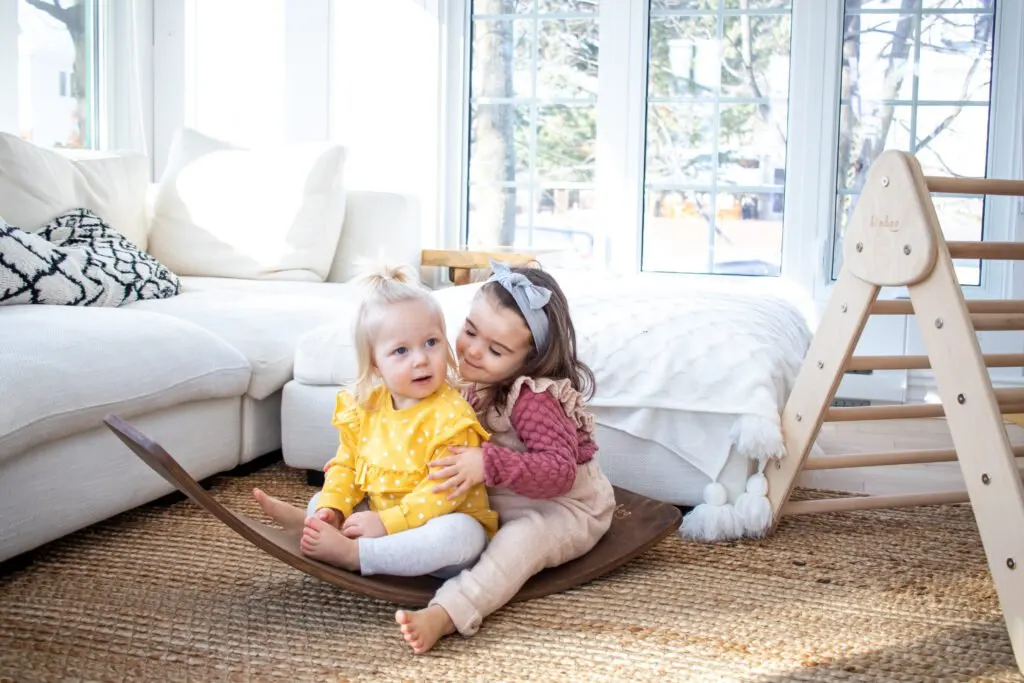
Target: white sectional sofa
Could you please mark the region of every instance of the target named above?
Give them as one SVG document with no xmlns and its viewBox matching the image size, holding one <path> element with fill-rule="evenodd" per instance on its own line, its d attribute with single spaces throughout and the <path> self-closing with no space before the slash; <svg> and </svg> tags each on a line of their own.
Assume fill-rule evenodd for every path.
<svg viewBox="0 0 1024 683">
<path fill-rule="evenodd" d="M 353 285 L 342 283 L 352 275 L 355 260 L 367 256 L 417 265 L 420 256 L 421 224 L 417 202 L 410 196 L 345 189 L 342 154 L 326 149 L 335 156 L 331 168 L 304 167 L 310 176 L 330 177 L 319 197 L 291 198 L 302 204 L 307 224 L 298 239 L 293 225 L 280 240 L 277 271 L 273 257 L 258 261 L 231 258 L 228 233 L 211 245 L 210 234 L 189 234 L 199 223 L 183 226 L 180 212 L 169 221 L 158 201 L 161 192 L 199 191 L 183 169 L 218 159 L 209 152 L 228 147 L 186 131 L 177 141 L 171 169 L 157 185 L 149 186 L 146 158 L 132 154 L 73 159 L 0 133 L 0 217 L 28 231 L 66 208 L 88 207 L 181 275 L 182 293 L 172 298 L 140 301 L 115 308 L 45 305 L 0 305 L 0 562 L 66 534 L 166 494 L 172 488 L 134 456 L 100 422 L 107 413 L 118 413 L 164 445 L 195 478 L 204 478 L 281 448 L 281 389 L 291 379 L 295 347 L 304 332 L 352 316 L 358 295 Z M 235 236 L 247 241 L 274 235 L 271 229 L 257 232 L 253 207 L 237 205 L 243 197 L 259 202 L 262 189 L 228 184 L 218 175 L 240 164 L 267 174 L 267 164 L 239 152 L 234 159 L 221 159 L 203 193 L 183 198 L 208 213 L 210 223 L 239 220 Z M 322 201 L 343 193 L 341 226 L 326 226 L 333 214 Z M 310 212 L 319 216 L 329 235 L 312 234 Z M 191 276 L 220 269 L 236 277 Z M 303 178 L 291 179 L 290 187 L 303 191 Z M 269 212 L 279 221 L 285 207 Z"/>
</svg>

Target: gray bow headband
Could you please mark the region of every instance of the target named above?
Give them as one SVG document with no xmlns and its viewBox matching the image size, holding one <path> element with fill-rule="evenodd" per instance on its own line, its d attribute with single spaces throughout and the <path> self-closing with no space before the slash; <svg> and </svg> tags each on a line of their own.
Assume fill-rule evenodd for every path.
<svg viewBox="0 0 1024 683">
<path fill-rule="evenodd" d="M 549 328 L 548 318 L 543 309 L 550 299 L 551 291 L 546 288 L 535 286 L 524 274 L 511 272 L 510 267 L 505 263 L 491 260 L 490 264 L 494 274 L 486 282 L 497 282 L 509 292 L 515 301 L 523 315 L 531 331 L 538 352 L 542 352 L 546 348 Z"/>
</svg>

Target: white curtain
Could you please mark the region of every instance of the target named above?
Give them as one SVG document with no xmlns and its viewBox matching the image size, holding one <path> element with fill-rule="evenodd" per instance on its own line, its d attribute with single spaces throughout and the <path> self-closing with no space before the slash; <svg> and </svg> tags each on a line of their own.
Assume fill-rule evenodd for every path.
<svg viewBox="0 0 1024 683">
<path fill-rule="evenodd" d="M 152 16 L 152 3 L 145 0 L 96 0 L 99 4 L 98 74 L 100 99 L 100 124 L 99 147 L 108 150 L 131 150 L 151 155 L 153 122 L 153 93 L 151 36 L 153 31 Z"/>
</svg>

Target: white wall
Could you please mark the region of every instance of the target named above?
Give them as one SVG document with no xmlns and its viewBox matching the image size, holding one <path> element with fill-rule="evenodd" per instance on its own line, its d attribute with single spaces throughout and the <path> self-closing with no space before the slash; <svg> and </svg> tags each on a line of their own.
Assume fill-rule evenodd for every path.
<svg viewBox="0 0 1024 683">
<path fill-rule="evenodd" d="M 155 4 L 154 66 L 155 168 L 161 173 L 174 132 L 183 125 L 243 146 L 300 141 L 334 140 L 349 146 L 347 181 L 352 188 L 410 193 L 418 197 L 424 209 L 424 246 L 437 244 L 440 182 L 441 4 L 440 0 L 157 0 Z"/>
<path fill-rule="evenodd" d="M 369 189 L 382 189 L 416 194 L 422 203 L 425 245 L 440 244 L 438 209 L 442 184 L 440 147 L 442 142 L 441 116 L 443 21 L 441 0 L 333 0 L 332 11 L 330 134 L 332 139 L 345 142 L 350 148 L 349 177 L 354 186 Z"/>
<path fill-rule="evenodd" d="M 241 146 L 323 140 L 328 138 L 330 0 L 305 0 L 296 3 L 285 0 L 156 0 L 154 7 L 154 94 L 155 126 L 154 155 L 157 175 L 162 172 L 174 132 L 184 125 Z"/>
</svg>

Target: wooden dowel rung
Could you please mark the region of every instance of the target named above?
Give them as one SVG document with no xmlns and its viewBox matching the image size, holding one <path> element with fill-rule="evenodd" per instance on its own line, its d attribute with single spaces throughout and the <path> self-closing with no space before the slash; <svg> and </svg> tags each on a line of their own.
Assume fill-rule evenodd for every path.
<svg viewBox="0 0 1024 683">
<path fill-rule="evenodd" d="M 915 450 L 884 452 L 858 453 L 842 454 L 808 458 L 805 462 L 803 469 L 808 470 L 842 469 L 851 468 L 947 462 L 957 461 L 957 454 L 955 449 L 931 449 L 929 450 Z M 1024 445 L 1016 445 L 1011 449 L 1015 457 L 1024 457 Z"/>
<path fill-rule="evenodd" d="M 971 321 L 975 331 L 1003 331 L 1024 330 L 1024 314 L 976 314 L 971 316 Z"/>
<path fill-rule="evenodd" d="M 1024 404 L 1024 388 L 1000 388 L 994 390 L 998 402 L 1000 407 L 1012 405 Z"/>
<path fill-rule="evenodd" d="M 780 511 L 781 516 L 833 512 L 842 512 L 873 509 L 968 503 L 970 499 L 967 490 L 954 491 L 930 492 L 921 493 L 857 496 L 838 498 L 785 502 Z M 1018 463 L 1017 469 L 1024 482 L 1024 463 Z"/>
<path fill-rule="evenodd" d="M 930 192 L 953 194 L 970 194 L 1016 196 L 1024 196 L 1024 181 L 1018 180 L 978 178 L 961 178 L 926 176 L 925 181 Z"/>
<path fill-rule="evenodd" d="M 893 419 L 913 419 L 941 417 L 945 415 L 942 404 L 919 404 L 887 405 L 831 408 L 826 411 L 825 420 L 831 422 L 860 421 L 888 420 Z"/>
<path fill-rule="evenodd" d="M 782 506 L 780 513 L 784 516 L 815 513 L 840 512 L 886 508 L 952 504 L 970 502 L 967 490 L 959 491 L 932 492 L 926 493 L 861 496 L 801 501 L 789 501 Z"/>
<path fill-rule="evenodd" d="M 972 300 L 966 302 L 968 311 L 973 314 L 1024 314 L 1024 300 L 1018 299 L 1008 299 L 1004 300 Z M 875 315 L 913 315 L 914 311 L 910 299 L 898 299 L 894 300 L 878 300 L 871 306 L 871 313 Z"/>
<path fill-rule="evenodd" d="M 955 241 L 946 241 L 952 259 L 1011 260 L 1024 260 L 1024 243 L 1015 242 Z"/>
<path fill-rule="evenodd" d="M 945 413 L 942 403 L 919 403 L 913 404 L 888 405 L 830 408 L 826 412 L 825 421 L 861 421 L 899 419 L 913 419 L 943 417 Z M 1002 413 L 1016 413 L 1024 406 L 1024 388 L 1006 388 L 993 390 Z M 967 401 L 972 397 L 965 397 Z"/>
<path fill-rule="evenodd" d="M 929 369 L 931 365 L 929 358 L 923 355 L 911 355 L 907 356 L 891 355 L 882 355 L 872 356 L 853 356 L 844 368 L 848 371 L 920 369 Z M 985 365 L 990 368 L 1003 367 L 1024 367 L 1024 354 L 987 354 L 982 357 Z"/>
</svg>

